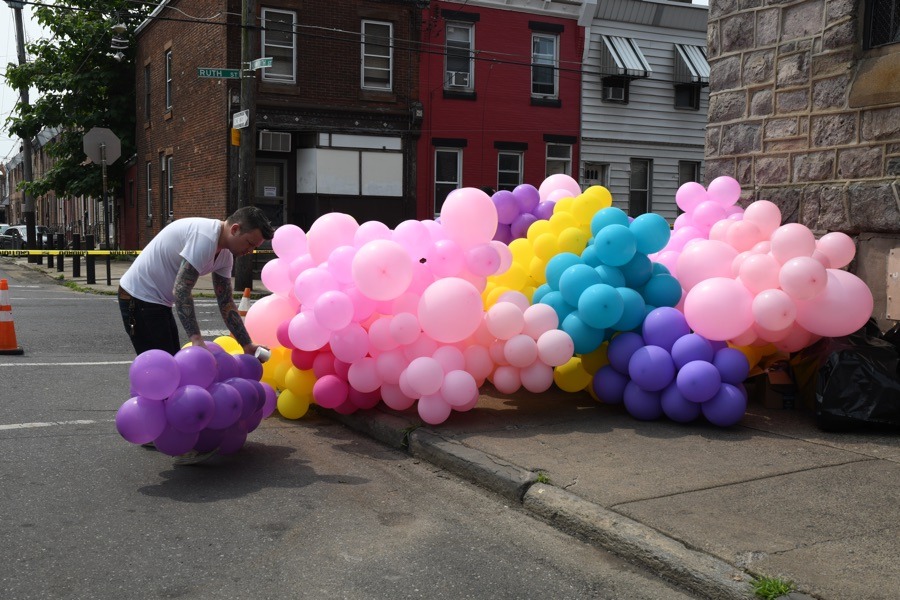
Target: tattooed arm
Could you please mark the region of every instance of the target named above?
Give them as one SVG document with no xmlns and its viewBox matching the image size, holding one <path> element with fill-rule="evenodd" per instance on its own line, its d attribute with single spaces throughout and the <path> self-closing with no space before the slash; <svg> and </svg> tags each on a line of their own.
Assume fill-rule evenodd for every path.
<svg viewBox="0 0 900 600">
<path fill-rule="evenodd" d="M 233 299 L 233 289 L 230 277 L 226 278 L 216 273 L 212 273 L 213 286 L 221 314 L 226 326 L 247 354 L 253 354 L 259 346 L 252 343 Z"/>
<path fill-rule="evenodd" d="M 175 301 L 175 309 L 179 319 L 189 338 L 192 345 L 198 345 L 205 346 L 196 315 L 192 292 L 199 278 L 199 273 L 187 260 L 183 260 L 176 277 L 173 290 Z"/>
</svg>

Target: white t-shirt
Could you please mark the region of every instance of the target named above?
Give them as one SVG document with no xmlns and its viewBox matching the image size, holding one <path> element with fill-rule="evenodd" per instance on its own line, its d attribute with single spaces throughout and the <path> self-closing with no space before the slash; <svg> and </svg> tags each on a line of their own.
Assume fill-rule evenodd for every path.
<svg viewBox="0 0 900 600">
<path fill-rule="evenodd" d="M 232 277 L 233 255 L 226 249 L 216 254 L 218 241 L 221 231 L 222 221 L 214 219 L 195 217 L 179 219 L 164 227 L 142 251 L 120 280 L 120 286 L 132 296 L 143 301 L 165 305 L 171 307 L 175 300 L 173 291 L 175 279 L 183 259 L 188 261 L 202 276 L 214 272 L 226 278 Z"/>
</svg>

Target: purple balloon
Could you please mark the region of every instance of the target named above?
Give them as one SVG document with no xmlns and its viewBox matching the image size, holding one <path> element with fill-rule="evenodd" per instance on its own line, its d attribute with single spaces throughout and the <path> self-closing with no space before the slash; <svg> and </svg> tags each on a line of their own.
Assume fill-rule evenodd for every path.
<svg viewBox="0 0 900 600">
<path fill-rule="evenodd" d="M 215 353 L 214 354 L 217 364 L 217 381 L 222 382 L 232 378 L 240 376 L 240 367 L 235 357 L 223 351 Z"/>
<path fill-rule="evenodd" d="M 624 398 L 624 390 L 630 380 L 627 376 L 618 371 L 610 365 L 605 365 L 598 370 L 595 374 L 592 381 L 592 389 L 597 396 L 602 402 L 610 404 L 618 404 L 622 402 Z"/>
<path fill-rule="evenodd" d="M 681 423 L 685 423 L 692 422 L 700 416 L 701 412 L 701 405 L 685 398 L 680 392 L 676 384 L 670 384 L 661 394 L 661 407 L 664 413 L 672 420 Z"/>
<path fill-rule="evenodd" d="M 675 366 L 669 353 L 661 347 L 653 345 L 648 345 L 636 350 L 629 361 L 628 372 L 633 382 L 646 391 L 657 392 L 668 386 L 676 376 Z"/>
<path fill-rule="evenodd" d="M 258 427 L 261 422 L 263 418 L 261 409 L 254 412 L 251 416 L 246 419 L 242 419 L 241 422 L 244 424 L 247 431 L 249 433 L 253 431 Z"/>
<path fill-rule="evenodd" d="M 718 350 L 715 354 L 712 362 L 719 372 L 723 382 L 735 385 L 742 383 L 748 376 L 750 368 L 749 362 L 746 356 L 740 351 L 733 348 L 727 347 Z"/>
<path fill-rule="evenodd" d="M 742 388 L 723 382 L 718 393 L 708 401 L 699 405 L 705 418 L 716 426 L 729 427 L 739 422 L 745 413 L 747 404 L 746 395 Z"/>
<path fill-rule="evenodd" d="M 212 396 L 206 389 L 191 384 L 177 388 L 165 402 L 165 413 L 170 426 L 185 433 L 196 433 L 208 426 L 213 417 L 215 406 Z"/>
<path fill-rule="evenodd" d="M 221 455 L 233 454 L 241 449 L 246 441 L 247 433 L 246 425 L 241 420 L 224 431 L 223 437 L 219 447 L 218 453 Z"/>
<path fill-rule="evenodd" d="M 161 452 L 170 456 L 177 456 L 188 452 L 193 448 L 199 438 L 199 432 L 195 432 L 189 433 L 180 431 L 169 424 L 162 433 L 153 440 L 155 447 Z"/>
<path fill-rule="evenodd" d="M 555 201 L 541 201 L 531 213 L 539 220 L 549 220 L 553 216 L 555 205 Z"/>
<path fill-rule="evenodd" d="M 520 184 L 512 192 L 516 199 L 520 213 L 531 213 L 540 202 L 540 193 L 538 189 L 529 184 Z"/>
<path fill-rule="evenodd" d="M 647 391 L 638 386 L 634 381 L 630 381 L 626 387 L 624 393 L 624 405 L 629 414 L 640 420 L 655 420 L 661 417 L 663 414 L 659 392 L 653 391 Z"/>
<path fill-rule="evenodd" d="M 260 382 L 265 391 L 265 399 L 263 407 L 263 418 L 267 418 L 273 414 L 277 406 L 277 396 L 275 390 L 270 384 L 264 382 Z"/>
<path fill-rule="evenodd" d="M 250 380 L 245 379 L 238 377 L 234 377 L 224 382 L 234 387 L 239 393 L 242 399 L 241 419 L 246 419 L 259 409 L 259 391 Z"/>
<path fill-rule="evenodd" d="M 498 224 L 497 229 L 492 239 L 501 242 L 505 244 L 509 244 L 514 238 L 511 232 L 510 225 L 502 224 Z"/>
<path fill-rule="evenodd" d="M 207 428 L 199 432 L 199 437 L 193 448 L 196 452 L 204 453 L 209 452 L 218 448 L 224 436 L 224 431 Z"/>
<path fill-rule="evenodd" d="M 671 354 L 677 368 L 680 369 L 687 363 L 697 360 L 712 362 L 714 354 L 712 347 L 708 340 L 699 334 L 691 333 L 678 338 L 674 343 L 671 350 Z"/>
<path fill-rule="evenodd" d="M 178 386 L 180 375 L 178 364 L 172 355 L 162 350 L 152 349 L 142 353 L 136 357 L 129 368 L 129 376 L 132 390 L 135 394 L 151 400 L 162 400 L 168 397 Z"/>
<path fill-rule="evenodd" d="M 208 387 L 215 379 L 217 375 L 217 360 L 211 351 L 199 346 L 189 346 L 179 350 L 173 357 L 179 367 L 180 379 L 179 386 L 196 385 L 203 388 Z"/>
<path fill-rule="evenodd" d="M 700 360 L 688 362 L 679 370 L 676 380 L 678 389 L 685 398 L 693 402 L 702 403 L 708 401 L 717 394 L 722 382 L 718 369 L 711 363 Z"/>
<path fill-rule="evenodd" d="M 533 223 L 537 221 L 537 217 L 530 213 L 524 213 L 515 218 L 510 227 L 511 236 L 515 239 L 526 237 L 528 229 L 531 225 Z"/>
<path fill-rule="evenodd" d="M 632 332 L 620 333 L 613 337 L 609 343 L 607 355 L 611 366 L 622 374 L 628 374 L 628 367 L 630 359 L 636 350 L 645 346 L 644 340 L 639 334 Z"/>
<path fill-rule="evenodd" d="M 498 223 L 509 225 L 521 212 L 516 199 L 513 193 L 507 190 L 500 190 L 493 194 L 491 198 L 497 210 L 498 218 Z"/>
<path fill-rule="evenodd" d="M 263 372 L 262 364 L 255 356 L 248 354 L 240 354 L 234 355 L 234 359 L 238 362 L 239 369 L 238 370 L 239 376 L 248 379 L 258 381 L 262 378 Z"/>
<path fill-rule="evenodd" d="M 115 417 L 116 428 L 122 437 L 133 444 L 144 444 L 152 441 L 162 433 L 166 426 L 166 417 L 164 403 L 137 396 L 129 399 L 118 410 Z"/>
<path fill-rule="evenodd" d="M 243 404 L 243 400 L 237 389 L 227 383 L 219 382 L 214 382 L 208 389 L 215 405 L 213 417 L 207 426 L 210 429 L 222 430 L 227 428 L 234 424 L 241 416 Z"/>
<path fill-rule="evenodd" d="M 645 342 L 649 345 L 656 345 L 667 351 L 671 350 L 676 340 L 691 332 L 683 313 L 672 307 L 659 307 L 649 312 L 644 321 L 642 332 Z"/>
</svg>

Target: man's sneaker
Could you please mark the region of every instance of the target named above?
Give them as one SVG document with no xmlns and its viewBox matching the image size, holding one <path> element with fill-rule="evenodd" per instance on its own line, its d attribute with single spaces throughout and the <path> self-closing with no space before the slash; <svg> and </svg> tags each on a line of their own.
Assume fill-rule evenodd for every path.
<svg viewBox="0 0 900 600">
<path fill-rule="evenodd" d="M 212 457 L 217 453 L 218 449 L 213 450 L 208 452 L 202 453 L 193 450 L 184 454 L 175 457 L 174 462 L 175 465 L 193 465 L 204 461 Z"/>
</svg>

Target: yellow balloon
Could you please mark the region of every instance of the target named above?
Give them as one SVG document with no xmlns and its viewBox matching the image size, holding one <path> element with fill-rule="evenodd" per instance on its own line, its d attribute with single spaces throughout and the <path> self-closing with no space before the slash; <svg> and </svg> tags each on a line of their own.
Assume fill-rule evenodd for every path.
<svg viewBox="0 0 900 600">
<path fill-rule="evenodd" d="M 216 337 L 213 341 L 220 346 L 229 354 L 243 354 L 243 349 L 236 339 L 230 336 L 223 336 Z"/>
<path fill-rule="evenodd" d="M 574 204 L 575 198 L 573 197 L 565 197 L 557 200 L 554 206 L 554 215 L 561 213 L 571 213 Z"/>
<path fill-rule="evenodd" d="M 591 186 L 583 192 L 583 195 L 587 195 L 597 199 L 599 206 L 598 210 L 612 206 L 612 196 L 608 189 L 602 186 L 597 185 Z"/>
<path fill-rule="evenodd" d="M 291 354 L 291 350 L 282 346 L 277 346 L 272 348 L 271 349 L 271 356 L 268 362 L 274 361 L 277 363 L 285 361 L 290 361 Z"/>
<path fill-rule="evenodd" d="M 498 286 L 504 286 L 512 290 L 521 290 L 526 284 L 528 276 L 526 269 L 520 262 L 513 262 L 505 273 L 497 277 L 494 281 Z"/>
<path fill-rule="evenodd" d="M 552 229 L 548 220 L 538 220 L 530 225 L 525 238 L 533 244 L 537 238 L 546 233 L 551 233 Z"/>
<path fill-rule="evenodd" d="M 284 387 L 291 391 L 297 395 L 311 394 L 316 378 L 312 370 L 303 370 L 291 365 L 285 373 L 284 378 Z"/>
<path fill-rule="evenodd" d="M 280 361 L 273 366 L 272 377 L 276 383 L 275 387 L 278 389 L 285 389 L 286 387 L 285 379 L 287 372 L 294 366 L 288 361 Z"/>
<path fill-rule="evenodd" d="M 508 245 L 514 261 L 518 261 L 525 264 L 533 258 L 534 252 L 530 241 L 525 238 L 517 238 Z"/>
<path fill-rule="evenodd" d="M 529 299 L 529 303 L 533 303 L 533 297 L 536 290 L 535 286 L 527 286 L 520 291 Z"/>
<path fill-rule="evenodd" d="M 588 241 L 588 237 L 580 227 L 574 226 L 567 228 L 560 233 L 557 242 L 559 252 L 569 252 L 580 256 L 586 247 Z"/>
<path fill-rule="evenodd" d="M 589 225 L 595 214 L 602 208 L 600 199 L 596 195 L 582 194 L 574 200 L 572 214 L 580 225 Z"/>
<path fill-rule="evenodd" d="M 535 256 L 545 261 L 549 261 L 554 256 L 559 253 L 559 248 L 556 234 L 549 232 L 542 234 L 535 239 L 533 243 Z"/>
<path fill-rule="evenodd" d="M 489 308 L 498 302 L 499 298 L 504 294 L 512 290 L 508 287 L 500 285 L 496 285 L 485 297 L 485 308 Z"/>
<path fill-rule="evenodd" d="M 578 227 L 578 222 L 573 214 L 568 212 L 563 212 L 559 213 L 555 213 L 548 221 L 553 232 L 558 234 L 570 227 Z"/>
<path fill-rule="evenodd" d="M 734 346 L 730 346 L 743 353 L 746 357 L 749 363 L 751 369 L 757 365 L 763 356 L 761 348 L 753 346 Z"/>
<path fill-rule="evenodd" d="M 536 257 L 529 263 L 528 274 L 531 282 L 533 283 L 535 287 L 546 282 L 546 269 L 547 261 Z"/>
<path fill-rule="evenodd" d="M 604 342 L 595 350 L 587 354 L 582 355 L 582 366 L 589 374 L 594 375 L 601 368 L 609 363 L 607 352 L 608 350 L 608 343 Z"/>
<path fill-rule="evenodd" d="M 582 391 L 591 384 L 592 376 L 583 368 L 581 356 L 575 356 L 566 363 L 554 369 L 554 381 L 559 388 L 567 392 L 575 392 Z"/>
<path fill-rule="evenodd" d="M 278 396 L 276 406 L 281 416 L 287 419 L 298 419 L 304 416 L 307 412 L 310 404 L 311 395 L 299 395 L 295 394 L 290 390 L 284 390 Z"/>
</svg>

